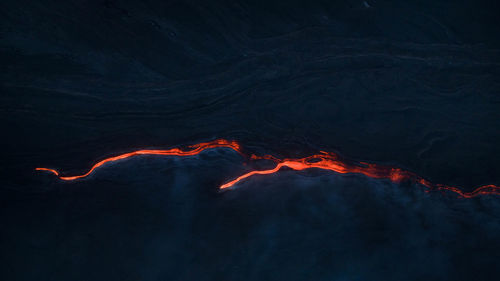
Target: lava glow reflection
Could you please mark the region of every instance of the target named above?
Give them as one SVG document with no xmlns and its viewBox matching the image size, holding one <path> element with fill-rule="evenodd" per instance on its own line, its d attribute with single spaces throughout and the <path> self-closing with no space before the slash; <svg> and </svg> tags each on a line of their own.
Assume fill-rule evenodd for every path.
<svg viewBox="0 0 500 281">
<path fill-rule="evenodd" d="M 260 156 L 251 155 L 250 160 L 266 159 L 275 162 L 276 166 L 272 169 L 251 171 L 236 178 L 220 186 L 220 189 L 226 189 L 234 186 L 241 181 L 254 175 L 262 175 L 276 173 L 283 167 L 287 167 L 296 170 L 303 170 L 313 168 L 328 170 L 343 174 L 350 173 L 355 173 L 364 175 L 371 178 L 382 179 L 387 179 L 393 182 L 409 181 L 420 184 L 430 190 L 438 190 L 451 191 L 464 198 L 471 198 L 480 195 L 500 195 L 500 186 L 490 185 L 481 186 L 470 192 L 466 192 L 459 188 L 441 184 L 435 184 L 411 172 L 400 169 L 400 168 L 362 162 L 355 163 L 344 161 L 335 154 L 330 152 L 322 151 L 318 154 L 303 158 L 293 159 L 280 159 L 270 155 Z M 97 169 L 106 163 L 128 158 L 138 155 L 190 156 L 199 154 L 205 150 L 213 148 L 229 148 L 234 150 L 243 155 L 246 155 L 241 151 L 241 147 L 237 142 L 220 139 L 212 141 L 201 143 L 190 146 L 185 150 L 178 148 L 174 148 L 166 150 L 139 150 L 104 159 L 98 162 L 94 165 L 84 174 L 72 176 L 61 176 L 57 170 L 46 168 L 36 168 L 36 170 L 51 172 L 62 180 L 69 181 L 87 177 Z"/>
</svg>

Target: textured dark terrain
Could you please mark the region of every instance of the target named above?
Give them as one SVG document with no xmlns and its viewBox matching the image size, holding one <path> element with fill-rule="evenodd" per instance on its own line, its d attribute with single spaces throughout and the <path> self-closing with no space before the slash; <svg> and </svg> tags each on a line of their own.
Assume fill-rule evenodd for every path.
<svg viewBox="0 0 500 281">
<path fill-rule="evenodd" d="M 485 184 L 500 184 L 500 36 L 499 3 L 493 1 L 181 1 L 39 1 L 7 0 L 0 2 L 0 109 L 2 158 L 0 196 L 0 280 L 448 280 L 498 280 L 500 253 L 500 195 L 461 199 L 450 193 L 424 193 L 421 186 L 316 170 L 296 171 L 284 169 L 279 173 L 242 182 L 233 190 L 218 193 L 217 186 L 249 169 L 241 157 L 229 149 L 215 149 L 193 157 L 141 157 L 107 165 L 88 178 L 73 182 L 62 182 L 48 173 L 35 173 L 34 167 L 54 167 L 70 175 L 84 172 L 99 159 L 141 148 L 167 148 L 221 138 L 236 139 L 250 152 L 288 157 L 304 157 L 319 150 L 334 151 L 346 158 L 401 167 L 439 183 L 459 186 L 468 191 Z"/>
</svg>

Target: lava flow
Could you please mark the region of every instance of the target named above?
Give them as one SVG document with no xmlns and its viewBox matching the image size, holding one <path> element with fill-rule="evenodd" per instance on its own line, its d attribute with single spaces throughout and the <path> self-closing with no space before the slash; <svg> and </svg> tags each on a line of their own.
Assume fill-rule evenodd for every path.
<svg viewBox="0 0 500 281">
<path fill-rule="evenodd" d="M 420 184 L 431 190 L 451 191 L 464 198 L 471 198 L 480 195 L 500 195 L 500 187 L 493 185 L 485 185 L 477 188 L 470 192 L 466 192 L 456 187 L 433 183 L 411 172 L 403 170 L 399 168 L 363 162 L 353 163 L 341 160 L 335 153 L 321 151 L 319 154 L 297 159 L 279 159 L 270 155 L 262 156 L 251 155 L 250 159 L 255 160 L 264 159 L 273 161 L 277 165 L 272 169 L 251 171 L 236 178 L 220 186 L 220 189 L 226 189 L 231 187 L 243 180 L 254 175 L 262 174 L 270 174 L 278 172 L 282 167 L 286 167 L 296 170 L 301 170 L 315 168 L 326 170 L 330 170 L 341 174 L 354 173 L 361 174 L 371 178 L 382 179 L 388 179 L 394 182 L 409 181 Z M 138 155 L 190 156 L 199 154 L 206 149 L 215 148 L 229 148 L 234 150 L 243 155 L 240 145 L 237 142 L 221 139 L 189 146 L 187 150 L 176 148 L 165 150 L 139 150 L 104 159 L 92 166 L 89 171 L 83 174 L 74 176 L 61 176 L 57 170 L 46 168 L 36 168 L 36 170 L 51 172 L 62 180 L 68 181 L 83 178 L 88 176 L 99 167 L 106 163 L 128 158 Z"/>
<path fill-rule="evenodd" d="M 207 149 L 214 148 L 221 148 L 221 147 L 233 149 L 241 154 L 240 147 L 238 143 L 234 141 L 229 141 L 222 139 L 212 141 L 203 143 L 196 144 L 188 147 L 190 150 L 182 150 L 178 148 L 174 148 L 166 150 L 139 150 L 104 159 L 98 162 L 91 167 L 89 171 L 83 174 L 74 176 L 60 176 L 60 174 L 57 170 L 46 168 L 37 168 L 34 170 L 42 171 L 46 171 L 50 172 L 59 177 L 59 179 L 68 181 L 83 178 L 89 176 L 96 169 L 100 167 L 106 163 L 113 162 L 119 160 L 128 158 L 139 155 L 151 155 L 174 156 L 191 156 L 199 154 L 203 151 Z"/>
<path fill-rule="evenodd" d="M 278 164 L 273 169 L 252 171 L 242 175 L 231 181 L 220 186 L 222 190 L 233 186 L 242 180 L 254 175 L 261 174 L 270 174 L 278 172 L 283 167 L 288 167 L 294 170 L 301 170 L 313 168 L 317 168 L 325 170 L 330 170 L 341 174 L 352 173 L 362 174 L 370 178 L 383 179 L 388 179 L 394 182 L 409 181 L 420 184 L 432 190 L 444 190 L 454 192 L 464 198 L 471 198 L 480 195 L 500 195 L 500 187 L 493 185 L 487 185 L 479 187 L 471 192 L 466 192 L 456 187 L 439 184 L 435 184 L 413 173 L 398 168 L 362 162 L 358 164 L 350 164 L 340 159 L 335 153 L 321 151 L 320 154 L 310 156 L 298 159 L 279 159 L 270 155 L 262 156 L 258 156 L 252 155 L 251 159 L 265 159 L 273 161 Z"/>
</svg>

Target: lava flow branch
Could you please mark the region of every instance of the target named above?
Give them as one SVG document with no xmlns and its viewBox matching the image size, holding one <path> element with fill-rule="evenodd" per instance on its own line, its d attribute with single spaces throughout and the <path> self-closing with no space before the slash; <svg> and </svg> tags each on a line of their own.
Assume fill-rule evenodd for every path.
<svg viewBox="0 0 500 281">
<path fill-rule="evenodd" d="M 166 150 L 139 150 L 127 153 L 112 157 L 107 158 L 98 162 L 91 167 L 86 173 L 80 175 L 70 176 L 60 176 L 60 174 L 57 170 L 46 168 L 35 168 L 35 170 L 42 171 L 46 171 L 50 172 L 59 177 L 59 179 L 69 181 L 78 179 L 83 178 L 88 176 L 92 173 L 98 168 L 107 163 L 129 158 L 140 155 L 151 155 L 174 156 L 191 156 L 199 154 L 205 150 L 213 148 L 229 148 L 234 150 L 242 154 L 240 146 L 237 142 L 233 141 L 228 141 L 223 139 L 219 139 L 213 141 L 201 143 L 189 146 L 187 150 L 183 150 L 179 148 L 174 148 Z"/>
<path fill-rule="evenodd" d="M 250 160 L 256 160 L 263 159 L 275 162 L 276 166 L 272 169 L 251 171 L 236 178 L 220 186 L 220 189 L 226 189 L 234 186 L 241 181 L 254 175 L 262 175 L 276 173 L 283 167 L 287 167 L 296 170 L 303 170 L 313 168 L 328 170 L 343 174 L 352 173 L 361 174 L 371 178 L 380 179 L 386 179 L 398 183 L 402 181 L 408 181 L 420 184 L 431 190 L 451 191 L 464 198 L 471 198 L 480 195 L 500 195 L 500 187 L 495 185 L 487 185 L 481 186 L 470 192 L 466 192 L 459 188 L 441 184 L 435 184 L 411 172 L 403 170 L 399 168 L 363 162 L 356 163 L 352 163 L 342 160 L 334 153 L 330 152 L 320 151 L 320 153 L 303 158 L 293 159 L 280 159 L 270 155 L 260 156 L 251 155 Z M 221 139 L 212 141 L 201 143 L 190 146 L 185 150 L 178 148 L 174 148 L 166 150 L 139 150 L 104 159 L 92 166 L 89 171 L 83 174 L 74 176 L 61 176 L 57 170 L 46 168 L 36 168 L 36 170 L 51 172 L 62 180 L 70 181 L 86 177 L 106 163 L 128 158 L 138 155 L 190 156 L 199 154 L 205 150 L 213 148 L 230 148 L 245 156 L 237 142 Z"/>
<path fill-rule="evenodd" d="M 381 165 L 362 162 L 355 164 L 350 164 L 340 159 L 335 153 L 322 151 L 318 154 L 298 159 L 279 159 L 270 155 L 260 156 L 251 155 L 251 159 L 268 159 L 278 164 L 272 169 L 252 171 L 242 175 L 231 181 L 220 186 L 221 189 L 230 188 L 242 180 L 254 175 L 263 174 L 270 174 L 278 172 L 283 167 L 287 167 L 296 170 L 301 170 L 315 168 L 332 171 L 343 174 L 352 173 L 362 174 L 368 177 L 378 179 L 387 179 L 397 183 L 404 181 L 409 181 L 420 184 L 426 187 L 430 190 L 438 190 L 451 191 L 464 198 L 471 198 L 480 195 L 500 195 L 500 186 L 488 185 L 481 186 L 470 192 L 466 192 L 456 187 L 439 184 L 435 184 L 411 172 L 398 168 Z"/>
</svg>

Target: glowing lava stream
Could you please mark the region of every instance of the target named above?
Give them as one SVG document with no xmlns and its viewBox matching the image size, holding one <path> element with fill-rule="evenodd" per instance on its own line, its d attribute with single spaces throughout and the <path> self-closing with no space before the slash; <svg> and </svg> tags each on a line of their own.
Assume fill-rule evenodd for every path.
<svg viewBox="0 0 500 281">
<path fill-rule="evenodd" d="M 332 171 L 343 174 L 350 173 L 355 173 L 362 174 L 371 178 L 382 179 L 388 179 L 394 182 L 409 181 L 420 184 L 432 190 L 444 190 L 451 191 L 464 198 L 471 198 L 480 195 L 500 195 L 500 187 L 493 185 L 485 185 L 477 188 L 470 192 L 466 192 L 456 187 L 439 184 L 435 184 L 413 173 L 397 168 L 375 164 L 361 162 L 354 164 L 350 164 L 342 160 L 334 153 L 322 151 L 318 154 L 298 159 L 279 159 L 270 155 L 262 156 L 251 155 L 252 160 L 263 159 L 270 160 L 278 164 L 273 169 L 252 171 L 242 175 L 235 179 L 220 186 L 220 189 L 226 189 L 231 187 L 243 180 L 254 175 L 261 174 L 270 174 L 278 172 L 283 167 L 288 167 L 294 170 L 301 170 L 315 168 Z M 192 156 L 198 154 L 207 149 L 214 148 L 229 148 L 234 150 L 243 155 L 240 145 L 237 142 L 221 139 L 212 141 L 188 146 L 188 150 L 182 150 L 178 148 L 174 148 L 166 150 L 139 150 L 104 159 L 95 164 L 89 171 L 81 175 L 71 176 L 61 176 L 57 170 L 46 168 L 36 168 L 36 170 L 43 171 L 48 171 L 59 177 L 60 179 L 69 181 L 86 177 L 91 174 L 94 170 L 106 163 L 128 158 L 138 155 Z"/>
<path fill-rule="evenodd" d="M 388 179 L 393 182 L 410 181 L 421 184 L 432 190 L 445 190 L 454 192 L 464 198 L 471 198 L 480 195 L 500 195 L 500 187 L 493 185 L 485 185 L 477 188 L 471 192 L 466 192 L 456 187 L 439 184 L 434 184 L 415 174 L 401 169 L 375 164 L 361 162 L 357 165 L 349 164 L 343 161 L 334 153 L 321 151 L 320 154 L 298 159 L 279 159 L 269 155 L 263 156 L 258 156 L 252 155 L 251 159 L 266 159 L 271 160 L 277 163 L 275 168 L 268 170 L 259 170 L 246 173 L 231 181 L 220 186 L 222 190 L 233 186 L 242 180 L 254 175 L 261 174 L 269 174 L 278 172 L 283 167 L 288 167 L 294 170 L 301 170 L 313 168 L 328 170 L 343 174 L 350 173 L 355 173 L 362 174 L 371 178 L 382 179 Z"/>
<path fill-rule="evenodd" d="M 100 161 L 93 165 L 89 171 L 81 175 L 71 176 L 60 176 L 60 174 L 57 170 L 46 168 L 35 168 L 35 170 L 42 171 L 46 171 L 50 172 L 59 177 L 59 179 L 68 181 L 83 178 L 88 176 L 96 169 L 100 167 L 106 163 L 128 158 L 139 155 L 152 155 L 175 156 L 191 156 L 199 154 L 203 151 L 207 149 L 224 147 L 225 148 L 230 148 L 240 153 L 241 155 L 240 147 L 238 143 L 234 141 L 229 141 L 222 139 L 196 144 L 188 147 L 190 150 L 185 151 L 178 148 L 174 148 L 166 150 L 139 150 L 104 159 Z"/>
</svg>

